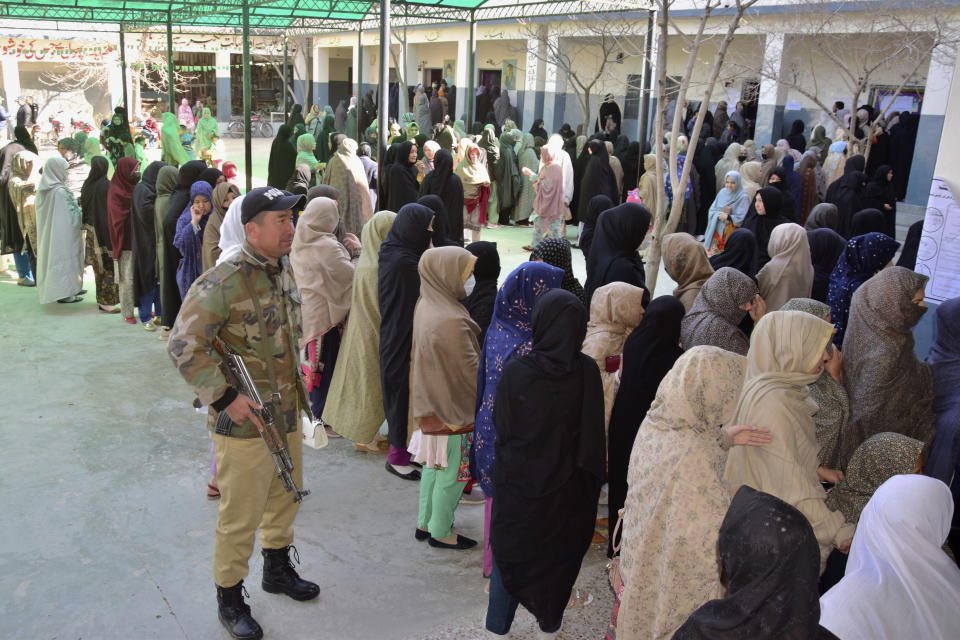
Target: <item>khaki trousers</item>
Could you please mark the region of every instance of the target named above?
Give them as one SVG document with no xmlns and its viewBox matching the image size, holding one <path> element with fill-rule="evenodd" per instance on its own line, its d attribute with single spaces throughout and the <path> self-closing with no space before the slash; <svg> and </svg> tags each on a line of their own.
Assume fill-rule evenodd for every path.
<svg viewBox="0 0 960 640">
<path fill-rule="evenodd" d="M 217 466 L 217 479 L 221 494 L 216 531 L 213 574 L 215 583 L 222 587 L 234 586 L 248 575 L 248 562 L 253 550 L 255 532 L 260 529 L 260 541 L 263 548 L 276 549 L 290 545 L 293 540 L 293 524 L 299 505 L 284 488 L 261 438 L 238 438 L 212 434 Z M 287 448 L 294 467 L 293 477 L 302 489 L 302 440 L 297 433 L 287 434 Z"/>
</svg>

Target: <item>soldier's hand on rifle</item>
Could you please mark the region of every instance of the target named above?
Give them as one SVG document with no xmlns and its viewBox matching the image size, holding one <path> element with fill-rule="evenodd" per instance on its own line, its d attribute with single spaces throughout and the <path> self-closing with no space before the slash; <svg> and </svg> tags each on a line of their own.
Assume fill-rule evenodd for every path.
<svg viewBox="0 0 960 640">
<path fill-rule="evenodd" d="M 240 394 L 225 410 L 230 419 L 237 425 L 242 425 L 248 420 L 252 421 L 259 430 L 263 430 L 264 426 L 259 417 L 255 412 L 262 410 L 262 407 L 256 403 L 246 395 Z"/>
</svg>

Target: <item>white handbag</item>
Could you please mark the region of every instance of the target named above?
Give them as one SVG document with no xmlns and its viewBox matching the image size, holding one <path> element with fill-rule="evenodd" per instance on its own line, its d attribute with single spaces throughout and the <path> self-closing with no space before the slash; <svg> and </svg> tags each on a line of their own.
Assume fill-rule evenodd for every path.
<svg viewBox="0 0 960 640">
<path fill-rule="evenodd" d="M 309 418 L 306 414 L 302 414 L 301 427 L 301 431 L 304 444 L 314 449 L 320 449 L 328 445 L 328 438 L 324 424 L 321 420 Z"/>
</svg>

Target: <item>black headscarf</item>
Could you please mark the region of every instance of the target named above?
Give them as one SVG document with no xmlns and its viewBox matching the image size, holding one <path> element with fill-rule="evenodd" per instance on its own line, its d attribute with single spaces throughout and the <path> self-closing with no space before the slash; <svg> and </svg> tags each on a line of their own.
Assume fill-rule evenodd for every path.
<svg viewBox="0 0 960 640">
<path fill-rule="evenodd" d="M 866 182 L 866 176 L 861 170 L 855 170 L 845 174 L 830 187 L 836 187 L 832 194 L 828 193 L 826 201 L 836 205 L 838 210 L 838 226 L 837 231 L 847 239 L 854 237 L 852 230 L 852 220 L 854 213 L 863 209 L 861 198 Z"/>
<path fill-rule="evenodd" d="M 506 590 L 544 624 L 559 624 L 593 534 L 599 490 L 605 475 L 605 443 L 601 377 L 593 360 L 579 351 L 586 332 L 587 311 L 571 292 L 555 288 L 539 297 L 532 312 L 533 344 L 531 352 L 508 363 L 497 386 L 493 414 L 496 429 L 493 508 L 491 526 L 492 550 Z"/>
<path fill-rule="evenodd" d="M 776 182 L 768 182 L 768 186 L 774 187 L 780 191 L 782 196 L 782 206 L 781 213 L 783 217 L 790 221 L 799 223 L 799 219 L 795 210 L 796 206 L 789 187 L 786 170 L 781 166 L 777 166 L 771 172 L 771 176 L 776 175 L 780 180 Z"/>
<path fill-rule="evenodd" d="M 790 148 L 799 151 L 801 154 L 805 152 L 806 148 L 806 140 L 804 136 L 804 131 L 805 125 L 803 121 L 798 119 L 793 122 L 790 134 L 786 138 Z"/>
<path fill-rule="evenodd" d="M 454 241 L 462 246 L 464 240 L 463 235 L 463 188 L 461 178 L 454 173 L 452 153 L 442 148 L 434 156 L 434 169 L 424 177 L 419 190 L 420 195 L 432 195 L 439 196 L 444 204 L 447 216 L 447 237 Z"/>
<path fill-rule="evenodd" d="M 295 145 L 290 139 L 294 129 L 289 125 L 285 124 L 280 126 L 271 147 L 268 164 L 268 185 L 280 189 L 284 189 L 295 169 L 297 152 Z"/>
<path fill-rule="evenodd" d="M 299 195 L 306 195 L 309 189 L 312 178 L 310 167 L 305 164 L 298 164 L 293 173 L 285 188 L 289 192 Z"/>
<path fill-rule="evenodd" d="M 577 211 L 580 219 L 585 219 L 590 200 L 595 196 L 602 194 L 608 196 L 612 202 L 619 202 L 619 196 L 616 178 L 611 167 L 608 153 L 604 142 L 597 139 L 588 141 L 587 148 L 591 154 L 580 184 L 579 197 Z"/>
<path fill-rule="evenodd" d="M 589 253 L 592 243 L 596 224 L 600 214 L 607 210 L 613 208 L 613 203 L 607 195 L 603 194 L 592 196 L 588 204 L 586 215 L 581 220 L 583 227 L 580 238 L 579 246 L 585 258 L 589 258 Z"/>
<path fill-rule="evenodd" d="M 536 119 L 528 133 L 532 134 L 535 138 L 539 137 L 545 141 L 548 140 L 549 136 L 548 132 L 543 127 L 544 123 L 544 119 Z"/>
<path fill-rule="evenodd" d="M 740 228 L 733 231 L 727 240 L 724 251 L 709 258 L 710 263 L 715 271 L 723 267 L 731 267 L 755 279 L 756 275 L 759 270 L 758 259 L 758 250 L 756 237 L 750 229 Z"/>
<path fill-rule="evenodd" d="M 611 413 L 609 427 L 608 504 L 610 521 L 616 522 L 619 509 L 623 508 L 627 491 L 627 474 L 633 443 L 640 426 L 656 395 L 657 387 L 682 353 L 679 343 L 681 323 L 686 310 L 679 299 L 671 295 L 663 295 L 651 301 L 640 324 L 632 331 L 623 348 L 620 384 Z M 612 535 L 608 541 L 608 556 L 612 556 L 614 539 Z"/>
<path fill-rule="evenodd" d="M 466 249 L 478 258 L 474 265 L 473 273 L 475 280 L 475 286 L 473 292 L 462 302 L 472 318 L 479 326 L 482 332 L 478 339 L 481 347 L 488 328 L 491 322 L 498 288 L 498 279 L 501 269 L 499 253 L 495 242 L 477 241 L 468 245 Z"/>
<path fill-rule="evenodd" d="M 191 185 L 198 180 L 207 166 L 204 161 L 194 160 L 183 164 L 179 169 L 179 182 L 170 196 L 163 221 L 163 240 L 164 244 L 162 269 L 164 276 L 162 280 L 164 284 L 161 289 L 162 326 L 172 327 L 179 312 L 181 300 L 176 278 L 177 268 L 182 255 L 173 243 L 176 232 L 177 221 L 189 202 Z"/>
<path fill-rule="evenodd" d="M 792 221 L 782 215 L 783 195 L 781 191 L 775 187 L 767 186 L 757 192 L 763 202 L 765 213 L 760 216 L 756 210 L 756 205 L 752 202 L 744 220 L 743 227 L 753 232 L 756 239 L 759 265 L 761 269 L 770 259 L 768 252 L 768 245 L 771 233 L 775 227 Z"/>
<path fill-rule="evenodd" d="M 14 129 L 14 140 L 26 149 L 36 154 L 39 152 L 28 131 L 25 126 L 16 126 Z"/>
<path fill-rule="evenodd" d="M 803 226 L 808 230 L 820 228 L 828 228 L 835 231 L 838 225 L 838 218 L 836 205 L 828 203 L 820 203 L 812 208 Z"/>
<path fill-rule="evenodd" d="M 295 103 L 292 107 L 287 125 L 292 129 L 298 125 L 306 125 L 302 113 L 303 107 L 301 104 Z"/>
<path fill-rule="evenodd" d="M 867 233 L 876 232 L 884 233 L 885 223 L 883 212 L 873 208 L 866 208 L 855 213 L 852 218 L 851 227 L 851 233 L 852 237 L 863 235 Z"/>
<path fill-rule="evenodd" d="M 201 172 L 198 179 L 207 182 L 212 188 L 216 187 L 219 180 L 223 175 L 219 169 L 212 167 L 208 167 Z"/>
<path fill-rule="evenodd" d="M 820 609 L 817 585 L 819 576 L 819 548 L 812 528 L 805 516 L 792 506 L 773 496 L 743 485 L 734 496 L 720 529 L 718 547 L 723 572 L 727 580 L 727 597 L 709 601 L 694 612 L 673 636 L 674 640 L 710 639 L 793 640 L 814 640 L 833 636 L 819 626 Z"/>
<path fill-rule="evenodd" d="M 638 252 L 639 247 L 649 230 L 651 215 L 644 206 L 634 203 L 625 203 L 602 213 L 599 217 L 587 264 L 587 281 L 585 287 L 585 305 L 589 308 L 594 290 L 612 282 L 621 281 L 644 289 L 643 301 L 645 306 L 649 299 L 649 294 L 646 288 L 644 266 Z"/>
<path fill-rule="evenodd" d="M 427 229 L 434 216 L 432 209 L 412 202 L 399 210 L 392 226 L 379 251 L 378 276 L 378 299 L 381 316 L 379 352 L 380 356 L 380 369 L 384 408 L 389 428 L 389 439 L 392 446 L 406 451 L 409 401 L 409 381 L 414 309 L 420 292 L 419 259 L 430 245 L 431 235 Z"/>
<path fill-rule="evenodd" d="M 905 267 L 911 270 L 915 269 L 917 257 L 920 241 L 922 237 L 923 219 L 913 223 L 909 228 L 897 266 Z"/>
<path fill-rule="evenodd" d="M 81 188 L 81 195 L 79 203 L 81 207 L 83 224 L 88 227 L 93 228 L 100 248 L 107 250 L 111 249 L 107 208 L 107 198 L 110 182 L 107 176 L 109 169 L 109 162 L 105 156 L 95 156 L 91 161 L 91 169 Z"/>
<path fill-rule="evenodd" d="M 584 289 L 573 273 L 572 262 L 572 251 L 569 241 L 565 238 L 547 238 L 538 243 L 531 254 L 530 261 L 540 260 L 547 264 L 560 268 L 565 272 L 561 287 L 575 295 L 582 303 L 584 299 Z"/>
<path fill-rule="evenodd" d="M 896 207 L 897 203 L 895 189 L 892 180 L 888 180 L 888 174 L 893 170 L 890 166 L 885 164 L 878 167 L 873 174 L 862 195 L 862 206 L 879 210 L 884 215 L 884 227 L 879 230 L 891 237 L 895 237 L 896 229 Z M 888 211 L 884 205 L 890 206 Z"/>
<path fill-rule="evenodd" d="M 404 205 L 416 202 L 419 195 L 419 184 L 417 180 L 417 166 L 409 161 L 409 155 L 415 143 L 409 140 L 401 143 L 397 150 L 394 163 L 389 168 L 387 209 L 393 211 L 399 211 Z"/>
<path fill-rule="evenodd" d="M 433 211 L 434 215 L 433 222 L 432 243 L 434 247 L 459 245 L 449 238 L 449 231 L 447 226 L 448 218 L 448 213 L 442 200 L 439 196 L 428 194 L 417 199 L 416 203 L 426 206 Z"/>
<path fill-rule="evenodd" d="M 155 220 L 156 181 L 160 170 L 168 164 L 161 161 L 154 161 L 146 167 L 142 174 L 141 181 L 133 188 L 131 213 L 132 247 L 134 262 L 134 299 L 138 300 L 154 288 L 159 279 L 156 267 L 157 258 Z"/>
<path fill-rule="evenodd" d="M 818 228 L 807 231 L 808 243 L 810 248 L 811 260 L 814 270 L 814 277 L 811 298 L 826 304 L 829 290 L 830 275 L 848 243 L 844 238 L 831 229 L 827 228 Z"/>
<path fill-rule="evenodd" d="M 640 147 L 639 142 L 631 142 L 624 153 L 621 162 L 624 173 L 623 184 L 624 195 L 637 187 L 642 165 L 640 161 Z"/>
</svg>

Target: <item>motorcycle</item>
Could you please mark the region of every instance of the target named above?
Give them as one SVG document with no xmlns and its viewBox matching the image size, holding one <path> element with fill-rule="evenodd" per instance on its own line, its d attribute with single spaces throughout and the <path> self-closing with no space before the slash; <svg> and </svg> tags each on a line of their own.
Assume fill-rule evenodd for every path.
<svg viewBox="0 0 960 640">
<path fill-rule="evenodd" d="M 79 131 L 89 135 L 94 129 L 94 127 L 86 122 L 79 120 L 75 119 L 71 116 L 70 123 L 73 134 Z"/>
</svg>

